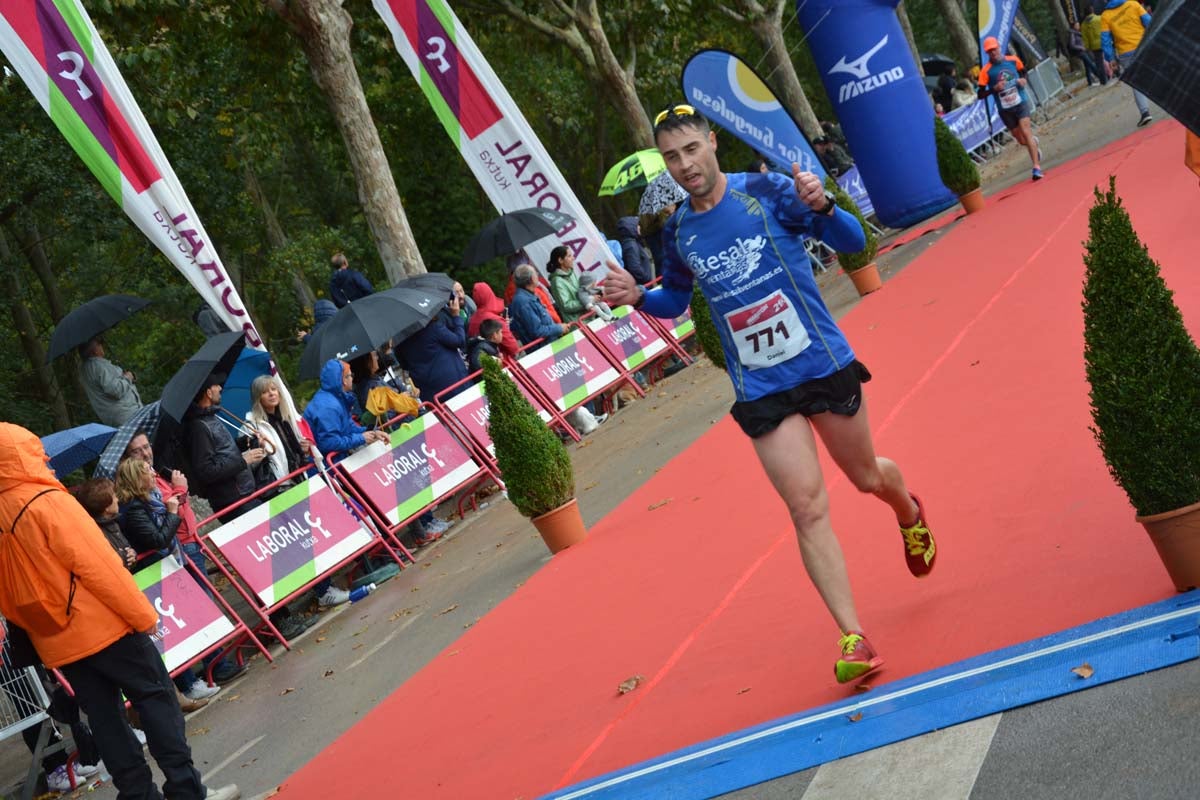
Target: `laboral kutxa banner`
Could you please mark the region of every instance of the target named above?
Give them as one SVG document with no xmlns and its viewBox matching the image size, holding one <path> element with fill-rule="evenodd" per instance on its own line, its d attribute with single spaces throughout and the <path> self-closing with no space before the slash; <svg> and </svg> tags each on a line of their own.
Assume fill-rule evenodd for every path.
<svg viewBox="0 0 1200 800">
<path fill-rule="evenodd" d="M 586 399 L 616 382 L 621 376 L 579 329 L 573 329 L 565 335 L 520 358 L 518 364 L 542 392 L 553 401 L 561 411 L 569 411 Z"/>
<path fill-rule="evenodd" d="M 79 0 L 0 0 L 0 50 L 98 181 L 137 226 L 174 265 L 231 330 L 243 330 L 250 345 L 261 348 L 263 343 L 194 209 L 113 60 Z"/>
<path fill-rule="evenodd" d="M 347 509 L 340 498 L 321 477 L 313 477 L 254 508 L 209 534 L 206 539 L 217 548 L 238 574 L 267 607 L 271 607 L 369 544 L 375 539 Z"/>
<path fill-rule="evenodd" d="M 159 623 L 152 639 L 169 672 L 185 664 L 233 632 L 235 626 L 204 590 L 193 575 L 170 555 L 138 571 L 133 575 L 135 583 L 151 603 L 159 616 Z"/>
<path fill-rule="evenodd" d="M 436 411 L 430 411 L 389 431 L 390 440 L 386 443 L 375 443 L 360 449 L 339 464 L 357 488 L 393 526 L 403 523 L 481 472 L 481 468 L 442 422 Z"/>
<path fill-rule="evenodd" d="M 611 257 L 605 241 L 510 96 L 452 10 L 443 0 L 373 0 L 373 5 L 390 29 L 396 46 L 446 130 L 495 207 L 503 213 L 536 206 L 562 211 L 574 217 L 576 222 L 525 248 L 535 265 L 547 264 L 552 247 L 564 244 L 574 252 L 578 270 L 602 276 Z"/>
</svg>

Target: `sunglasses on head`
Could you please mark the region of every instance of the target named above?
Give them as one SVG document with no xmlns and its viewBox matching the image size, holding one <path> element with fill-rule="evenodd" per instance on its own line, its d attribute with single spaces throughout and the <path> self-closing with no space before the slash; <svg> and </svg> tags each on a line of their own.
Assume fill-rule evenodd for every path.
<svg viewBox="0 0 1200 800">
<path fill-rule="evenodd" d="M 693 106 L 686 104 L 680 104 L 661 111 L 656 117 L 654 121 L 654 126 L 657 127 L 669 116 L 697 116 L 696 110 Z"/>
</svg>

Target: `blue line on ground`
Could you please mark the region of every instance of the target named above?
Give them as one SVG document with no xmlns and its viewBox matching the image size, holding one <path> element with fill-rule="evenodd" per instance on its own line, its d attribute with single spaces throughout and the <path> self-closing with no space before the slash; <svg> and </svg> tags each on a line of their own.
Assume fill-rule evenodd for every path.
<svg viewBox="0 0 1200 800">
<path fill-rule="evenodd" d="M 671 798 L 677 800 L 709 798 L 912 737 L 1013 708 L 1144 673 L 1200 657 L 1200 589 L 1173 598 L 877 687 L 867 694 L 743 730 L 545 795 L 544 800 Z M 1086 663 L 1094 671 L 1087 678 L 1071 671 Z"/>
</svg>

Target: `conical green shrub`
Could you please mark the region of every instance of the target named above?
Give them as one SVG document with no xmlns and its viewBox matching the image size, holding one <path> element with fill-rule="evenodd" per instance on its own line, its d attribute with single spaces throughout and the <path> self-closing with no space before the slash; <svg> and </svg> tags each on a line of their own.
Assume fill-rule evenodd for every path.
<svg viewBox="0 0 1200 800">
<path fill-rule="evenodd" d="M 944 185 L 959 197 L 981 187 L 981 180 L 977 167 L 959 139 L 942 119 L 935 116 L 934 120 L 937 160 L 940 178 Z"/>
<path fill-rule="evenodd" d="M 574 497 L 575 491 L 572 463 L 563 445 L 554 432 L 548 428 L 511 378 L 503 372 L 500 362 L 485 355 L 482 359 L 485 388 L 489 406 L 488 430 L 494 444 L 497 463 L 509 497 L 520 513 L 528 517 L 540 516 L 566 503 Z"/>
<path fill-rule="evenodd" d="M 1095 436 L 1113 478 L 1123 487 L 1139 516 L 1153 515 L 1200 502 L 1200 353 L 1191 337 L 1155 262 L 1139 239 L 1116 191 L 1114 177 L 1107 192 L 1095 191 L 1096 200 L 1089 214 L 1090 236 L 1086 243 L 1086 281 L 1084 289 L 1085 357 Z"/>
<path fill-rule="evenodd" d="M 726 364 L 719 334 L 712 318 L 710 306 L 701 291 L 698 282 L 694 285 L 690 306 L 692 319 L 695 326 L 695 334 L 703 352 L 715 366 L 724 369 Z"/>
</svg>

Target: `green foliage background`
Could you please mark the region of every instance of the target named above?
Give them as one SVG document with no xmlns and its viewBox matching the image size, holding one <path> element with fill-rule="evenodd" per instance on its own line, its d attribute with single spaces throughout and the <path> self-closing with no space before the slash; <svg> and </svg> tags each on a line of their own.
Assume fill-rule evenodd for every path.
<svg viewBox="0 0 1200 800">
<path fill-rule="evenodd" d="M 307 304 L 296 291 L 298 281 L 319 298 L 327 293 L 329 255 L 339 249 L 378 286 L 386 280 L 362 214 L 344 145 L 296 39 L 260 0 L 88 0 L 86 6 L 287 378 L 301 402 L 314 387 L 294 383 L 300 348 L 295 333 L 309 324 Z M 137 373 L 144 398 L 151 399 L 202 338 L 190 319 L 200 300 L 100 188 L 21 82 L 0 60 L 0 267 L 11 275 L 6 306 L 0 304 L 0 416 L 45 435 L 57 426 L 14 325 L 11 311 L 27 308 L 43 345 L 56 321 L 47 297 L 56 290 L 66 311 L 101 293 L 124 292 L 150 298 L 154 305 L 107 336 L 111 359 Z M 345 0 L 354 22 L 352 44 L 355 61 L 411 225 L 428 270 L 452 270 L 471 234 L 494 215 L 494 210 L 438 122 L 368 0 Z M 565 47 L 516 23 L 492 2 L 455 5 L 455 10 L 600 228 L 612 232 L 618 217 L 636 212 L 637 192 L 600 199 L 595 194 L 606 168 L 633 149 L 627 130 L 582 65 Z M 644 107 L 655 110 L 679 98 L 679 69 L 701 47 L 722 47 L 760 65 L 762 52 L 747 27 L 735 24 L 713 4 L 676 0 L 608 0 L 602 5 L 606 32 L 623 62 L 636 50 L 636 86 Z M 831 110 L 798 24 L 788 24 L 784 33 L 803 85 L 819 117 L 828 118 Z M 74 376 L 78 362 L 72 355 L 53 365 L 72 425 L 94 418 Z M 947 50 L 934 0 L 910 0 L 907 6 L 923 50 Z M 18 243 L 36 240 L 51 266 L 53 287 L 42 285 Z M 495 261 L 458 275 L 468 289 L 477 279 L 503 289 L 504 267 Z M 732 170 L 750 161 L 750 150 L 721 134 L 722 158 Z M 268 234 L 268 212 L 273 213 L 282 242 Z M 259 184 L 267 209 L 247 187 Z M 544 7 L 533 0 L 519 0 L 531 12 Z M 1041 31 L 1037 6 L 1026 9 Z"/>
</svg>

